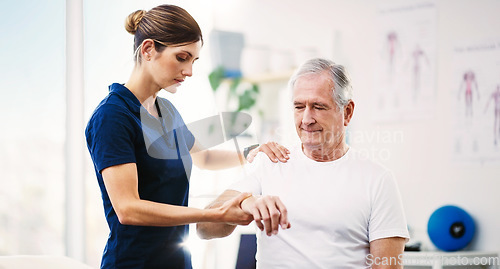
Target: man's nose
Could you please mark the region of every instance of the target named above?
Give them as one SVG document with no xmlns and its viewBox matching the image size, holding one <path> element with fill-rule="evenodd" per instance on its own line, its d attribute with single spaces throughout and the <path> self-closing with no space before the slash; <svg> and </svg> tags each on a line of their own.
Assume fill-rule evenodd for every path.
<svg viewBox="0 0 500 269">
<path fill-rule="evenodd" d="M 308 125 L 313 124 L 316 122 L 314 118 L 314 114 L 311 108 L 306 107 L 304 110 L 303 116 L 302 118 L 302 122 L 304 125 Z"/>
</svg>

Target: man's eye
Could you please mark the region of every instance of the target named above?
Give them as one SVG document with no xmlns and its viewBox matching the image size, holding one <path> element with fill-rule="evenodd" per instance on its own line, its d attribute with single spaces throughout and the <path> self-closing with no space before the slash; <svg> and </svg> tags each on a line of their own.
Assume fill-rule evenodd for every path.
<svg viewBox="0 0 500 269">
<path fill-rule="evenodd" d="M 319 110 L 323 110 L 326 108 L 317 106 L 316 105 L 315 109 Z"/>
<path fill-rule="evenodd" d="M 301 106 L 295 106 L 295 109 L 303 109 L 305 107 Z"/>
</svg>

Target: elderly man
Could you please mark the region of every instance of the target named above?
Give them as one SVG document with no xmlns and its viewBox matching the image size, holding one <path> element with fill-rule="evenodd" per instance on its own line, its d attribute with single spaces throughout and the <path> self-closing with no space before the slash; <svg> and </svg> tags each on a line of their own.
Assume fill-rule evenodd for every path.
<svg viewBox="0 0 500 269">
<path fill-rule="evenodd" d="M 293 91 L 294 115 L 296 130 L 302 144 L 290 147 L 289 162 L 279 163 L 269 162 L 261 152 L 257 155 L 254 162 L 246 168 L 244 179 L 234 184 L 213 202 L 209 207 L 215 207 L 244 191 L 255 194 L 241 202 L 242 209 L 253 217 L 261 232 L 256 234 L 258 238 L 257 263 L 258 268 L 366 268 L 401 268 L 405 241 L 409 238 L 405 217 L 397 185 L 390 171 L 378 164 L 367 159 L 346 144 L 345 133 L 354 111 L 350 81 L 343 67 L 325 59 L 312 59 L 302 65 L 290 81 L 290 87 Z M 215 223 L 201 223 L 197 225 L 198 234 L 205 239 L 227 236 L 235 229 L 234 225 Z M 280 225 L 282 230 L 278 233 Z"/>
</svg>

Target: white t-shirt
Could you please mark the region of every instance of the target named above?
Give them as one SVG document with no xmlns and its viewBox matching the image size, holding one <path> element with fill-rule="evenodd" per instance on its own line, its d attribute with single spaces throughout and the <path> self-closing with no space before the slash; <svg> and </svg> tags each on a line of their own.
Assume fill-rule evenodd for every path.
<svg viewBox="0 0 500 269">
<path fill-rule="evenodd" d="M 380 238 L 395 237 L 409 238 L 406 221 L 398 188 L 392 174 L 384 167 L 363 157 L 360 153 L 350 148 L 343 157 L 331 162 L 317 162 L 305 156 L 300 145 L 290 148 L 290 159 L 285 163 L 272 163 L 263 153 L 259 153 L 253 162 L 245 167 L 245 178 L 232 185 L 229 189 L 245 192 L 251 192 L 256 195 L 278 195 L 287 208 L 291 229 L 280 230 L 278 234 L 269 237 L 263 232 L 257 231 L 257 268 L 277 268 L 367 268 L 367 256 L 369 252 L 369 242 Z"/>
</svg>

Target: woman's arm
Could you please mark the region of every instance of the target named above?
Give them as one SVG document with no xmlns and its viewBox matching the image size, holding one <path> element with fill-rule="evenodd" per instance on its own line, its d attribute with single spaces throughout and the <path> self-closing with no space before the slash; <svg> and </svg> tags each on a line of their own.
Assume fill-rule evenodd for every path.
<svg viewBox="0 0 500 269">
<path fill-rule="evenodd" d="M 235 167 L 241 165 L 240 159 L 243 160 L 244 158 L 241 152 L 222 150 L 203 150 L 201 146 L 195 140 L 195 144 L 190 151 L 193 162 L 196 166 L 202 169 L 215 170 Z M 252 162 L 256 154 L 261 151 L 267 155 L 271 161 L 276 162 L 280 161 L 285 163 L 289 157 L 288 156 L 289 150 L 275 142 L 268 142 L 268 143 L 261 145 L 250 152 L 247 157 L 248 162 Z"/>
<path fill-rule="evenodd" d="M 245 225 L 249 224 L 253 219 L 251 216 L 243 212 L 240 207 L 241 202 L 251 194 L 244 193 L 227 201 L 219 207 L 208 209 L 200 209 L 178 206 L 143 200 L 139 197 L 138 186 L 137 168 L 135 163 L 128 163 L 105 168 L 102 172 L 105 186 L 113 207 L 121 224 L 128 225 L 159 226 L 174 226 L 202 222 L 210 222 L 231 223 Z"/>
</svg>

